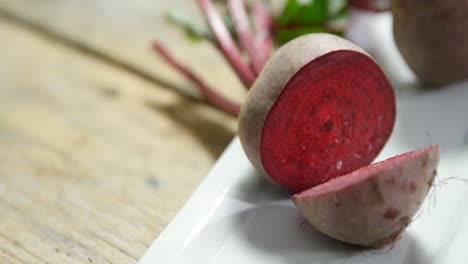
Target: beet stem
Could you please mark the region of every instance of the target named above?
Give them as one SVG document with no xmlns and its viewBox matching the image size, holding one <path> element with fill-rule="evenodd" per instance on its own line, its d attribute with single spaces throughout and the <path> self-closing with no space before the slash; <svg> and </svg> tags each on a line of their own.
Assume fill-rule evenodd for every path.
<svg viewBox="0 0 468 264">
<path fill-rule="evenodd" d="M 271 55 L 273 48 L 273 40 L 271 32 L 271 28 L 273 23 L 273 20 L 267 8 L 263 2 L 257 1 L 253 6 L 253 20 L 255 28 L 256 35 L 257 49 L 259 53 L 262 58 L 262 68 Z"/>
<path fill-rule="evenodd" d="M 227 0 L 227 4 L 232 18 L 237 35 L 244 50 L 246 50 L 250 58 L 254 72 L 258 77 L 258 75 L 263 67 L 263 61 L 257 47 L 249 24 L 249 20 L 243 0 Z"/>
<path fill-rule="evenodd" d="M 154 51 L 160 55 L 163 59 L 177 70 L 182 74 L 188 79 L 194 83 L 197 88 L 204 97 L 209 104 L 235 117 L 239 115 L 240 110 L 240 106 L 238 103 L 234 102 L 218 93 L 210 87 L 200 78 L 191 70 L 186 66 L 179 62 L 172 56 L 168 50 L 164 48 L 162 44 L 155 42 L 153 46 Z"/>
<path fill-rule="evenodd" d="M 231 65 L 247 89 L 252 85 L 255 79 L 255 75 L 246 63 L 242 59 L 239 51 L 236 45 L 219 14 L 217 12 L 212 0 L 199 0 L 198 2 L 201 9 L 215 37 L 216 42 L 218 47 L 222 52 L 225 57 Z"/>
</svg>

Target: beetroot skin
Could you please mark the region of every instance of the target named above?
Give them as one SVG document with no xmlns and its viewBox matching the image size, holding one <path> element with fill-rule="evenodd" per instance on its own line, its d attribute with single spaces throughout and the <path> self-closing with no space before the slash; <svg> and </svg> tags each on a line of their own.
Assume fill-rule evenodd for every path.
<svg viewBox="0 0 468 264">
<path fill-rule="evenodd" d="M 404 229 L 408 226 L 427 194 L 435 177 L 439 158 L 439 149 L 436 145 L 404 154 L 360 169 L 300 193 L 292 196 L 292 200 L 313 226 L 326 235 L 342 241 L 354 244 L 379 248 L 391 244 L 397 240 Z"/>
<path fill-rule="evenodd" d="M 239 135 L 245 151 L 255 167 L 270 179 L 291 191 L 298 192 L 306 189 L 369 164 L 382 149 L 393 129 L 395 118 L 395 97 L 393 89 L 382 71 L 372 58 L 358 47 L 346 40 L 330 34 L 314 34 L 298 38 L 282 47 L 270 60 L 254 84 L 241 109 L 239 125 Z"/>
<path fill-rule="evenodd" d="M 416 0 L 392 0 L 393 26 L 395 41 L 403 57 L 411 68 L 422 82 L 435 85 L 441 85 L 463 80 L 468 78 L 468 1 L 464 0 L 434 0 L 430 1 Z"/>
<path fill-rule="evenodd" d="M 257 170 L 268 179 L 296 193 L 292 199 L 311 224 L 326 235 L 348 243 L 372 247 L 382 247 L 394 243 L 409 223 L 426 196 L 435 175 L 439 157 L 439 148 L 434 146 L 404 154 L 373 165 L 369 165 L 382 149 L 392 132 L 396 116 L 394 91 L 381 69 L 369 55 L 350 42 L 334 35 L 324 34 L 313 34 L 298 38 L 285 45 L 273 55 L 253 85 L 241 110 L 239 118 L 239 138 L 248 157 Z"/>
</svg>

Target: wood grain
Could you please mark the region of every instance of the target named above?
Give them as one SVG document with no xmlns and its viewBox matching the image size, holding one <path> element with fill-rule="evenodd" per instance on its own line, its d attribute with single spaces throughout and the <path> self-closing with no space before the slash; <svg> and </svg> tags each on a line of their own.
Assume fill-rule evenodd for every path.
<svg viewBox="0 0 468 264">
<path fill-rule="evenodd" d="M 164 29 L 164 42 L 171 43 L 171 37 L 177 42 L 170 46 L 215 84 L 222 92 L 240 99 L 244 94 L 238 82 L 225 67 L 210 45 L 204 44 L 195 48 L 182 41 L 183 37 L 164 27 L 161 18 L 162 6 L 187 5 L 190 11 L 195 7 L 187 1 L 129 1 L 119 4 L 136 6 L 107 10 L 118 5 L 111 1 L 46 1 L 2 0 L 0 4 L 0 149 L 0 263 L 135 263 L 193 192 L 235 133 L 236 121 L 209 107 L 189 99 L 153 80 L 141 76 L 123 66 L 98 56 L 102 53 L 130 67 L 192 92 L 190 85 L 150 53 L 145 45 Z M 85 47 L 99 55 L 79 49 L 76 45 Z M 39 30 L 33 25 L 38 25 L 46 31 Z M 130 38 L 128 32 L 134 33 Z"/>
<path fill-rule="evenodd" d="M 27 0 L 0 0 L 0 16 L 11 18 L 55 37 L 63 41 L 99 55 L 133 70 L 154 80 L 158 80 L 162 83 L 170 83 L 187 93 L 195 93 L 190 84 L 185 79 L 168 67 L 166 63 L 155 56 L 150 47 L 152 41 L 157 40 L 169 47 L 178 58 L 182 59 L 200 75 L 223 93 L 233 98 L 240 100 L 245 96 L 245 92 L 240 82 L 220 54 L 212 45 L 202 42 L 192 46 L 180 29 L 167 23 L 164 17 L 167 12 L 175 10 L 181 11 L 192 17 L 196 21 L 204 21 L 195 1 L 178 0 L 168 1 L 141 0 L 131 1 L 98 0 L 94 1 L 64 0 L 45 0 L 41 1 Z"/>
</svg>

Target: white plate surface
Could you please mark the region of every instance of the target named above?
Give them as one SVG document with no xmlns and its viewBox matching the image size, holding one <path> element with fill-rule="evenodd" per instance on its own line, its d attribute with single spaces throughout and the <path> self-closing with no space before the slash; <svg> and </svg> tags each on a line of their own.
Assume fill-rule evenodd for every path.
<svg viewBox="0 0 468 264">
<path fill-rule="evenodd" d="M 468 81 L 455 84 L 436 90 L 421 90 L 414 77 L 399 55 L 392 38 L 390 15 L 373 15 L 354 12 L 353 25 L 348 37 L 371 53 L 378 61 L 391 80 L 397 92 L 397 107 L 398 115 L 394 133 L 377 160 L 383 159 L 427 145 L 438 143 L 441 147 L 441 160 L 436 186 L 430 194 L 412 223 L 398 243 L 394 247 L 378 251 L 365 250 L 346 245 L 321 235 L 308 225 L 289 199 L 287 193 L 258 177 L 245 156 L 237 138 L 232 142 L 203 182 L 183 208 L 151 246 L 139 263 L 144 264 L 165 263 L 254 263 L 258 264 L 301 263 L 390 263 L 424 264 L 429 263 L 468 263 L 468 154 Z"/>
</svg>

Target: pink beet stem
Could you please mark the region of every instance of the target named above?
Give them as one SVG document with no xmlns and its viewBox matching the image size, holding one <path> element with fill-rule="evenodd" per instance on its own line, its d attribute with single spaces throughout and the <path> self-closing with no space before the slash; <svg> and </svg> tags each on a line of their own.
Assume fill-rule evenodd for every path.
<svg viewBox="0 0 468 264">
<path fill-rule="evenodd" d="M 262 57 L 262 67 L 266 62 L 271 55 L 273 48 L 273 39 L 271 34 L 272 18 L 267 8 L 264 3 L 259 1 L 254 3 L 253 10 L 253 17 L 255 29 L 257 37 L 257 49 Z"/>
<path fill-rule="evenodd" d="M 213 106 L 233 116 L 237 117 L 239 113 L 240 109 L 240 105 L 226 98 L 218 93 L 207 85 L 202 79 L 197 76 L 186 66 L 177 61 L 160 43 L 154 43 L 153 46 L 154 51 L 156 52 L 165 60 L 188 79 L 192 81 L 208 102 Z"/>
<path fill-rule="evenodd" d="M 250 58 L 255 74 L 258 75 L 263 67 L 263 61 L 255 43 L 255 42 L 249 23 L 249 18 L 248 18 L 243 0 L 227 0 L 228 7 L 232 17 L 234 24 L 235 29 L 240 40 L 241 45 L 247 52 Z"/>
<path fill-rule="evenodd" d="M 351 7 L 373 12 L 385 12 L 390 10 L 390 1 L 388 0 L 350 0 L 349 2 Z"/>
<path fill-rule="evenodd" d="M 218 46 L 225 56 L 240 78 L 244 85 L 248 88 L 252 85 L 256 77 L 247 64 L 243 62 L 239 51 L 229 32 L 224 24 L 213 3 L 211 0 L 199 0 L 199 5 L 210 27 L 214 34 Z"/>
</svg>

